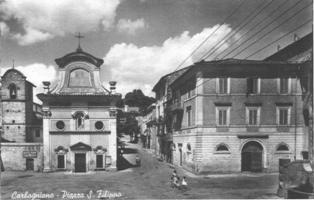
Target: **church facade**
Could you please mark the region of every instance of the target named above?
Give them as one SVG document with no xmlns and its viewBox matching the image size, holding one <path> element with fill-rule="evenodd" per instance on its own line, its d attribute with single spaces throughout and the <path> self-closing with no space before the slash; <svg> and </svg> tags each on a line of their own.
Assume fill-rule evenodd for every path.
<svg viewBox="0 0 314 200">
<path fill-rule="evenodd" d="M 121 94 L 114 94 L 113 90 L 110 91 L 103 87 L 100 81 L 100 68 L 104 61 L 85 52 L 80 47 L 75 51 L 55 60 L 58 66 L 58 77 L 55 85 L 49 89 L 49 82 L 43 82 L 47 90 L 45 93 L 38 94 L 38 98 L 43 102 L 43 107 L 44 117 L 43 122 L 44 172 L 62 170 L 76 172 L 85 172 L 97 170 L 116 169 L 117 152 L 116 135 L 117 126 L 116 111 L 116 102 L 121 98 Z"/>
</svg>

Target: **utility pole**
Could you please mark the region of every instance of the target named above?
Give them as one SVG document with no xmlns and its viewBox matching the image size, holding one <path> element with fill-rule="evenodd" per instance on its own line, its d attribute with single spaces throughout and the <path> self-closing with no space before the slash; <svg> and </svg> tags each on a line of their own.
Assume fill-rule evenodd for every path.
<svg viewBox="0 0 314 200">
<path fill-rule="evenodd" d="M 312 169 L 314 166 L 314 162 L 313 164 L 314 158 L 314 152 L 313 133 L 313 107 L 314 109 L 313 100 L 313 79 L 314 75 L 313 77 L 313 51 L 312 49 L 310 63 L 310 67 L 311 73 L 307 73 L 309 74 L 308 83 L 308 88 L 309 90 L 307 95 L 309 95 L 308 105 L 309 113 L 309 122 L 308 141 L 308 145 L 309 159 L 312 165 Z"/>
</svg>

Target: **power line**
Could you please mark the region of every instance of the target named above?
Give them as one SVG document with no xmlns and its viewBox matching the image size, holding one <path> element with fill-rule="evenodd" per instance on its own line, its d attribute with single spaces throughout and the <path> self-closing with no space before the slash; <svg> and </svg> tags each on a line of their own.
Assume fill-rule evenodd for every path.
<svg viewBox="0 0 314 200">
<path fill-rule="evenodd" d="M 239 27 L 235 30 L 237 31 L 233 31 L 227 34 L 225 37 L 229 37 L 225 39 L 226 38 L 221 39 L 216 45 L 204 54 L 200 60 L 206 59 L 207 58 L 217 51 L 224 43 L 224 41 L 228 40 L 230 38 L 237 33 L 244 27 L 257 17 L 263 10 L 273 3 L 274 0 L 272 0 L 269 2 L 263 7 L 260 10 L 259 9 L 262 4 L 264 4 L 264 2 L 263 2 L 257 6 L 257 8 L 253 10 L 254 11 L 250 12 L 251 13 L 244 18 L 248 20 L 245 23 L 245 21 L 238 24 L 234 27 Z M 255 13 L 255 14 L 250 20 L 250 16 L 254 14 Z M 256 14 L 256 12 L 258 9 L 259 11 Z M 233 34 L 230 33 L 234 32 L 233 33 Z M 228 36 L 229 35 L 231 36 Z"/>
<path fill-rule="evenodd" d="M 231 14 L 227 16 L 219 26 L 205 38 L 206 39 L 202 41 L 192 52 L 192 53 L 179 64 L 174 71 L 174 72 L 178 70 L 190 57 L 192 57 L 193 54 L 214 34 L 225 22 L 226 21 L 237 12 L 240 8 L 244 4 L 245 0 L 241 0 L 241 3 L 233 10 Z"/>
<path fill-rule="evenodd" d="M 267 45 L 262 48 L 258 50 L 246 57 L 243 59 L 246 59 L 253 56 L 266 48 L 270 46 L 281 39 L 290 34 L 293 32 L 294 32 L 304 26 L 310 22 L 312 22 L 312 19 L 310 19 L 308 20 L 304 23 L 299 26 L 291 31 L 283 35 L 279 38 L 273 41 Z"/>
<path fill-rule="evenodd" d="M 224 58 L 229 55 L 237 49 L 242 45 L 244 44 L 251 39 L 256 35 L 260 33 L 260 31 L 261 31 L 269 25 L 276 21 L 276 20 L 292 9 L 298 4 L 302 2 L 302 0 L 299 0 L 299 1 L 290 7 L 282 13 L 269 23 L 264 26 L 253 34 L 253 35 L 248 38 L 240 45 L 222 57 Z M 281 4 L 272 11 L 270 15 L 268 15 L 262 19 L 254 26 L 241 36 L 238 40 L 239 41 L 249 32 L 253 30 L 257 27 L 262 23 L 264 22 L 264 20 L 270 17 L 274 14 L 278 12 L 276 11 L 283 5 L 287 3 L 285 2 L 284 2 Z M 233 46 L 237 43 L 235 42 L 227 49 L 217 55 L 217 57 L 218 57 L 227 51 Z"/>
<path fill-rule="evenodd" d="M 283 22 L 269 31 L 267 32 L 261 37 L 257 39 L 253 42 L 249 44 L 246 48 L 243 49 L 235 55 L 232 57 L 234 57 L 242 53 L 242 52 L 250 47 L 262 39 L 270 33 L 278 28 L 282 25 L 289 21 L 292 18 L 297 15 L 303 10 L 307 8 L 309 8 L 307 7 L 313 3 L 311 1 L 311 4 L 306 5 L 306 6 L 299 10 L 294 14 L 288 18 Z"/>
</svg>

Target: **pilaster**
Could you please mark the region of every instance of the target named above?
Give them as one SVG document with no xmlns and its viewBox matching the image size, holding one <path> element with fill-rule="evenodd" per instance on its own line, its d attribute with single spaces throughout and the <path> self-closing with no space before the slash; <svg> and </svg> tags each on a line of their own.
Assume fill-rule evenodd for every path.
<svg viewBox="0 0 314 200">
<path fill-rule="evenodd" d="M 51 156 L 50 147 L 51 149 L 50 140 L 49 128 L 51 113 L 49 110 L 49 108 L 45 107 L 47 108 L 43 108 L 44 115 L 43 116 L 43 153 L 44 167 L 43 171 L 46 172 L 50 172 L 51 170 Z"/>
<path fill-rule="evenodd" d="M 109 168 L 113 170 L 115 170 L 117 166 L 116 167 L 117 159 L 117 126 L 116 109 L 111 108 L 110 111 L 110 115 L 111 119 L 109 120 L 110 128 L 111 134 L 110 132 L 109 140 L 109 144 L 108 155 L 112 156 L 111 157 L 111 165 Z"/>
</svg>

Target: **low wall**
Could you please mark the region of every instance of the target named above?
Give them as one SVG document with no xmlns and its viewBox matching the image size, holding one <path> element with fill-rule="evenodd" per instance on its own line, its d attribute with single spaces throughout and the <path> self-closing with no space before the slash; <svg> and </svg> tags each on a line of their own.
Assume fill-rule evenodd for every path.
<svg viewBox="0 0 314 200">
<path fill-rule="evenodd" d="M 33 171 L 42 171 L 43 167 L 43 144 L 41 143 L 1 143 L 1 155 L 4 167 L 6 171 L 15 170 L 27 170 L 27 164 L 30 170 L 33 168 Z M 28 164 L 27 163 L 27 159 L 29 159 Z"/>
</svg>

